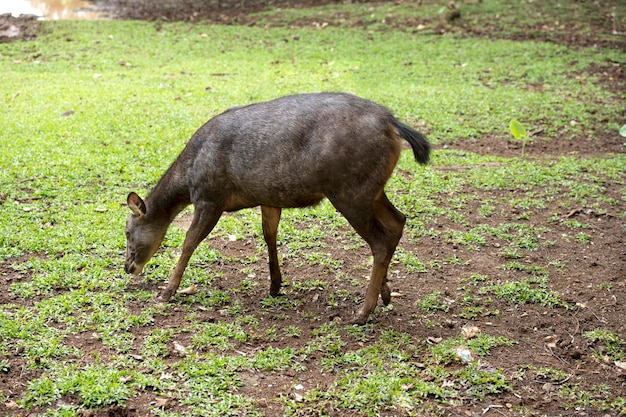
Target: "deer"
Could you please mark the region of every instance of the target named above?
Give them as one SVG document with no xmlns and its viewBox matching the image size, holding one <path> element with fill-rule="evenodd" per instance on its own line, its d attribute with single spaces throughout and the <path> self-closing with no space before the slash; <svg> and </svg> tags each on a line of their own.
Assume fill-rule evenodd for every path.
<svg viewBox="0 0 626 417">
<path fill-rule="evenodd" d="M 126 221 L 125 233 L 126 237 L 125 273 L 140 275 L 146 264 L 158 250 L 171 223 L 184 208 L 193 205 L 193 218 L 185 236 L 181 254 L 165 288 L 155 298 L 160 302 L 168 302 L 176 292 L 192 255 L 198 246 L 211 232 L 223 213 L 260 206 L 263 237 L 267 245 L 271 296 L 280 296 L 282 281 L 277 248 L 277 234 L 282 209 L 313 206 L 326 198 L 369 246 L 374 261 L 362 305 L 351 321 L 359 325 L 365 324 L 381 298 L 385 306 L 392 302 L 387 277 L 389 265 L 401 237 L 407 217 L 389 201 L 384 189 L 395 168 L 402 149 L 402 140 L 408 142 L 418 163 L 427 164 L 430 153 L 430 144 L 424 135 L 396 119 L 388 109 L 371 101 L 346 93 L 306 93 L 287 96 L 268 101 L 231 108 L 212 118 L 196 131 L 144 200 L 135 191 L 127 195 L 127 205 L 131 212 Z"/>
</svg>

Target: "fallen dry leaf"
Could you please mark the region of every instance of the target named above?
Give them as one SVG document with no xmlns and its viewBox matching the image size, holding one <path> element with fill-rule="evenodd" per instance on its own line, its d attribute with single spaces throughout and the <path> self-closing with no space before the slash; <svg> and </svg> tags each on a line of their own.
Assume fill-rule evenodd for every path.
<svg viewBox="0 0 626 417">
<path fill-rule="evenodd" d="M 553 336 L 548 336 L 544 339 L 546 343 L 547 347 L 553 349 L 557 347 L 557 342 L 559 341 L 559 337 L 556 335 L 551 335 Z"/>
<path fill-rule="evenodd" d="M 173 342 L 174 348 L 179 354 L 183 355 L 187 354 L 187 348 L 178 342 L 175 341 Z"/>
<path fill-rule="evenodd" d="M 465 324 L 461 329 L 461 333 L 464 339 L 470 339 L 476 337 L 479 333 L 480 335 L 481 331 L 477 326 L 469 324 Z"/>
<path fill-rule="evenodd" d="M 450 380 L 444 380 L 442 384 L 442 387 L 445 388 L 450 387 L 454 387 L 455 384 L 454 381 Z"/>
<path fill-rule="evenodd" d="M 169 398 L 161 397 L 157 397 L 154 402 L 154 406 L 157 408 L 165 408 L 168 404 L 170 401 L 170 399 Z"/>
<path fill-rule="evenodd" d="M 8 409 L 17 409 L 21 407 L 17 404 L 17 403 L 13 401 L 8 401 L 10 402 L 5 403 L 5 407 Z"/>
<path fill-rule="evenodd" d="M 197 285 L 195 284 L 192 285 L 184 289 L 178 291 L 178 293 L 188 295 L 194 294 L 197 290 Z"/>
</svg>

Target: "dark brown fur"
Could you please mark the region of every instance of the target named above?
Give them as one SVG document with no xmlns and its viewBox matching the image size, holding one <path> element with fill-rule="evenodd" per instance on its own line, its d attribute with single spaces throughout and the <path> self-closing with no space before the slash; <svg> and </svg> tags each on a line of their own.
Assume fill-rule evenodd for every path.
<svg viewBox="0 0 626 417">
<path fill-rule="evenodd" d="M 372 273 L 363 305 L 354 321 L 363 325 L 375 307 L 380 294 L 387 305 L 391 298 L 386 278 L 389 263 L 402 234 L 405 218 L 389 201 L 384 192 L 384 186 L 392 173 L 400 154 L 400 138 L 410 143 L 417 161 L 425 164 L 428 160 L 430 148 L 426 139 L 418 132 L 401 123 L 384 107 L 349 94 L 320 93 L 297 95 L 231 109 L 213 118 L 197 131 L 177 158 L 144 201 L 134 192 L 129 194 L 127 201 L 132 213 L 126 223 L 127 250 L 125 268 L 128 273 L 138 274 L 156 251 L 175 216 L 189 204 L 194 204 L 194 217 L 185 239 L 181 256 L 159 300 L 166 301 L 175 293 L 192 253 L 213 228 L 223 212 L 261 206 L 263 233 L 268 247 L 271 282 L 270 295 L 279 295 L 282 280 L 276 248 L 276 236 L 282 208 L 311 206 L 327 197 L 371 247 L 374 260 Z"/>
</svg>

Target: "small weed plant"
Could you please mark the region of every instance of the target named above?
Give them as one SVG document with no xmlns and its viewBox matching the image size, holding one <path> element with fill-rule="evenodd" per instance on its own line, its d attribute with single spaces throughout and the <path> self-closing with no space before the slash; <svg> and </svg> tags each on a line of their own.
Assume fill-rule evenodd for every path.
<svg viewBox="0 0 626 417">
<path fill-rule="evenodd" d="M 521 154 L 521 158 L 524 159 L 525 155 L 525 145 L 528 140 L 529 136 L 525 128 L 520 122 L 515 119 L 511 119 L 509 125 L 511 133 L 515 139 L 521 141 L 522 145 Z"/>
</svg>

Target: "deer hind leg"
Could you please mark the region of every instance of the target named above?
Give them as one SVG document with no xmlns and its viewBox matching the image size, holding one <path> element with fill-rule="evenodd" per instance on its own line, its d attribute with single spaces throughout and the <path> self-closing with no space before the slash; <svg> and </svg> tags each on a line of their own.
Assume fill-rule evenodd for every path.
<svg viewBox="0 0 626 417">
<path fill-rule="evenodd" d="M 177 290 L 180 284 L 184 272 L 193 253 L 198 246 L 208 235 L 217 223 L 223 211 L 213 204 L 207 203 L 200 203 L 195 205 L 195 209 L 192 222 L 187 232 L 183 245 L 183 249 L 176 266 L 170 277 L 166 287 L 157 298 L 158 301 L 167 302 Z"/>
<path fill-rule="evenodd" d="M 404 222 L 404 216 L 392 206 L 382 191 L 374 200 L 358 201 L 353 200 L 345 201 L 331 197 L 331 201 L 357 232 L 369 244 L 373 257 L 373 266 L 363 305 L 359 311 L 354 321 L 357 324 L 365 324 L 369 316 L 374 310 L 378 301 L 378 297 L 382 294 L 384 302 L 389 303 L 390 299 L 390 291 L 386 281 L 388 267 L 396 247 L 400 239 Z"/>
<path fill-rule="evenodd" d="M 392 203 L 388 199 L 384 191 L 377 200 L 374 201 L 374 210 L 376 217 L 387 229 L 391 234 L 390 247 L 392 247 L 391 254 L 393 255 L 401 237 L 406 220 L 406 216 L 394 207 Z M 391 301 L 391 292 L 387 280 L 387 270 L 385 270 L 385 275 L 383 279 L 380 292 L 383 303 L 386 307 Z"/>
<path fill-rule="evenodd" d="M 281 209 L 275 207 L 261 206 L 263 235 L 268 248 L 269 265 L 271 281 L 270 290 L 270 295 L 275 296 L 279 295 L 282 283 L 282 277 L 278 261 L 277 244 L 277 234 L 281 213 Z"/>
</svg>

